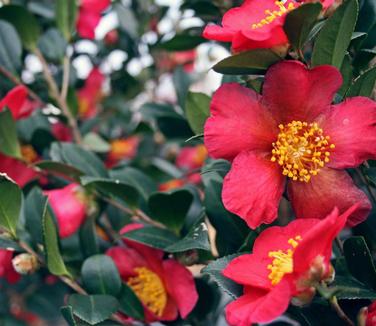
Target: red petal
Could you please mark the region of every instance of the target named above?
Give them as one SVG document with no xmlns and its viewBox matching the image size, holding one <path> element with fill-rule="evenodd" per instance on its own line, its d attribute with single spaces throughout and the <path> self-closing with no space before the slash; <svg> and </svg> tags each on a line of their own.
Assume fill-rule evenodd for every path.
<svg viewBox="0 0 376 326">
<path fill-rule="evenodd" d="M 249 326 L 255 323 L 267 323 L 273 320 L 285 312 L 288 307 L 290 299 L 291 298 L 289 284 L 282 281 L 270 291 L 267 291 L 255 288 L 251 288 L 246 290 L 245 294 L 227 306 L 225 311 L 226 313 L 226 319 L 231 326 Z"/>
<path fill-rule="evenodd" d="M 198 299 L 198 294 L 196 289 L 194 280 L 191 272 L 182 265 L 175 260 L 170 259 L 163 262 L 164 274 L 164 279 L 168 293 L 175 301 L 180 313 L 180 316 L 184 319 L 192 310 L 196 304 Z"/>
<path fill-rule="evenodd" d="M 293 120 L 297 120 L 311 122 L 331 104 L 334 95 L 341 85 L 342 81 L 341 73 L 336 68 L 326 65 L 316 67 L 311 70 L 298 61 L 282 61 L 272 66 L 267 72 L 263 88 L 263 103 L 265 107 L 269 108 L 278 123 L 286 124 Z"/>
<path fill-rule="evenodd" d="M 5 97 L 0 101 L 0 110 L 4 109 L 4 107 L 7 107 L 11 112 L 13 116 L 13 118 L 17 120 L 23 116 L 25 112 L 22 111 L 23 107 L 26 102 L 28 93 L 27 89 L 23 86 L 21 85 L 15 87 L 7 93 Z"/>
<path fill-rule="evenodd" d="M 11 284 L 13 284 L 17 282 L 21 277 L 21 275 L 16 272 L 12 264 L 13 255 L 13 251 L 10 250 L 0 249 L 0 277 L 5 278 L 6 278 L 7 282 Z"/>
<path fill-rule="evenodd" d="M 376 159 L 376 102 L 366 97 L 356 97 L 348 99 L 340 104 L 332 106 L 330 110 L 325 111 L 324 115 L 320 119 L 320 125 L 323 129 L 325 134 L 331 137 L 330 142 L 336 146 L 331 155 L 328 166 L 336 168 L 343 168 L 354 167 L 369 159 Z"/>
<path fill-rule="evenodd" d="M 204 130 L 205 143 L 210 155 L 214 158 L 223 158 L 231 160 L 239 153 L 244 150 L 271 150 L 271 144 L 276 139 L 278 132 L 277 127 L 271 116 L 259 103 L 259 97 L 254 91 L 234 83 L 228 83 L 220 87 L 214 94 L 211 104 L 211 117 L 207 120 Z"/>
<path fill-rule="evenodd" d="M 111 1 L 109 0 L 81 0 L 80 3 L 80 7 L 86 9 L 84 10 L 100 13 L 103 11 L 110 5 Z"/>
<path fill-rule="evenodd" d="M 274 163 L 251 152 L 242 152 L 234 160 L 230 171 L 226 176 L 224 180 L 222 195 L 224 206 L 233 213 L 238 215 L 245 220 L 250 228 L 254 229 L 263 223 L 270 223 L 276 219 L 280 199 L 284 190 L 285 178 L 278 167 Z"/>
<path fill-rule="evenodd" d="M 93 39 L 95 38 L 95 30 L 101 18 L 100 14 L 80 10 L 79 16 L 76 27 L 78 33 L 82 38 Z"/>
<path fill-rule="evenodd" d="M 39 175 L 31 168 L 30 168 L 22 162 L 18 160 L 4 155 L 0 153 L 0 173 L 5 173 L 17 183 L 20 187 L 24 187 L 27 183 L 36 178 Z"/>
<path fill-rule="evenodd" d="M 225 42 L 231 42 L 234 34 L 234 32 L 228 29 L 226 29 L 216 25 L 209 25 L 207 26 L 206 26 L 203 32 L 203 37 L 210 40 L 213 40 Z"/>
<path fill-rule="evenodd" d="M 350 176 L 344 171 L 340 171 L 329 168 L 323 168 L 316 177 L 314 175 L 308 183 L 303 182 L 293 181 L 288 183 L 288 194 L 291 200 L 292 205 L 297 217 L 310 218 L 317 218 L 321 219 L 330 213 L 335 206 L 339 208 L 340 213 L 344 212 L 359 201 L 359 206 L 351 216 L 348 221 L 348 226 L 352 227 L 360 223 L 366 219 L 372 207 L 370 202 L 366 195 L 359 189 L 355 186 Z"/>
</svg>

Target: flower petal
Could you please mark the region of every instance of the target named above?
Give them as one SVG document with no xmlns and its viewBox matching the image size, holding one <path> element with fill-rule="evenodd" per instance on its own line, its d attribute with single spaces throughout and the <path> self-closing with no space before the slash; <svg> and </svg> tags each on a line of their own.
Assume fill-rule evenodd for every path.
<svg viewBox="0 0 376 326">
<path fill-rule="evenodd" d="M 24 112 L 23 108 L 26 103 L 27 99 L 28 92 L 25 86 L 20 85 L 15 87 L 7 93 L 5 97 L 0 101 L 0 111 L 6 107 L 11 111 L 13 118 L 17 120 L 18 119 L 24 116 L 28 116 L 27 115 L 32 112 Z"/>
<path fill-rule="evenodd" d="M 171 259 L 163 261 L 164 275 L 164 280 L 166 284 L 167 290 L 176 303 L 178 307 L 180 314 L 183 319 L 190 313 L 196 304 L 198 299 L 198 294 L 196 289 L 194 280 L 191 272 L 182 265 L 175 260 Z"/>
<path fill-rule="evenodd" d="M 206 26 L 203 32 L 203 37 L 210 40 L 213 40 L 225 42 L 231 42 L 234 34 L 234 32 L 230 30 L 217 25 L 210 25 Z"/>
<path fill-rule="evenodd" d="M 228 305 L 225 310 L 228 323 L 232 326 L 248 326 L 254 323 L 267 323 L 275 319 L 286 311 L 291 297 L 289 283 L 282 281 L 270 291 L 253 288 L 247 289 L 244 295 Z"/>
<path fill-rule="evenodd" d="M 263 223 L 270 223 L 276 219 L 279 204 L 285 185 L 285 178 L 276 164 L 251 152 L 242 152 L 234 160 L 230 171 L 224 179 L 222 195 L 223 202 L 226 209 L 233 213 L 238 215 L 245 220 L 250 228 L 254 229 Z"/>
<path fill-rule="evenodd" d="M 366 97 L 353 97 L 337 105 L 332 106 L 331 109 L 326 111 L 321 118 L 322 122 L 319 123 L 325 134 L 331 137 L 330 142 L 336 146 L 331 155 L 328 166 L 336 168 L 345 168 L 358 166 L 364 161 L 370 159 L 376 159 L 376 102 Z"/>
<path fill-rule="evenodd" d="M 38 174 L 35 170 L 29 167 L 24 163 L 14 158 L 6 156 L 0 153 L 0 173 L 5 173 L 17 183 L 20 187 L 24 187 L 27 183 L 36 178 L 37 178 Z"/>
<path fill-rule="evenodd" d="M 268 112 L 259 103 L 259 97 L 254 91 L 235 83 L 228 83 L 220 87 L 214 94 L 211 104 L 211 117 L 207 120 L 204 130 L 205 143 L 210 155 L 214 158 L 223 158 L 231 160 L 239 153 L 244 150 L 271 150 L 271 144 L 276 138 L 278 133 L 278 129 L 274 121 Z"/>
<path fill-rule="evenodd" d="M 321 219 L 330 213 L 335 206 L 339 208 L 340 214 L 344 212 L 356 203 L 360 203 L 356 210 L 351 214 L 347 224 L 351 227 L 363 222 L 367 217 L 372 207 L 370 202 L 366 195 L 359 189 L 355 186 L 350 176 L 344 171 L 340 171 L 329 168 L 323 168 L 316 176 L 312 177 L 309 183 L 295 181 L 288 183 L 288 194 L 297 217 L 302 218 L 317 218 Z"/>
<path fill-rule="evenodd" d="M 334 95 L 342 83 L 342 77 L 340 72 L 332 66 L 326 65 L 316 67 L 310 70 L 303 64 L 298 61 L 282 61 L 270 67 L 265 76 L 265 81 L 263 87 L 263 97 L 262 104 L 270 110 L 278 123 L 286 124 L 294 120 L 298 120 L 307 122 L 311 122 L 331 104 Z"/>
</svg>

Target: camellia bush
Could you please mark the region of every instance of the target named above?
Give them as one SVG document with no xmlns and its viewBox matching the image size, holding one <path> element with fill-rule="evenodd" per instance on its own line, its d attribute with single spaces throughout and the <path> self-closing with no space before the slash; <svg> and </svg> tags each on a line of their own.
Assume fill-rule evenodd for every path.
<svg viewBox="0 0 376 326">
<path fill-rule="evenodd" d="M 217 325 L 248 326 L 256 324 L 291 325 L 376 325 L 376 272 L 374 261 L 376 250 L 376 115 L 375 89 L 376 73 L 376 2 L 372 0 L 178 0 L 1 0 L 0 13 L 0 326 L 81 325 Z"/>
</svg>

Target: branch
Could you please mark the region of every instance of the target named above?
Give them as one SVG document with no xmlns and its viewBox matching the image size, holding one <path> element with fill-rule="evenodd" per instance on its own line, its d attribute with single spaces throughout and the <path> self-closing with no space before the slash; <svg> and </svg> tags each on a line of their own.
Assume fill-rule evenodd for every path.
<svg viewBox="0 0 376 326">
<path fill-rule="evenodd" d="M 66 100 L 68 92 L 69 83 L 70 73 L 70 61 L 68 56 L 67 54 L 64 58 L 63 65 L 63 74 L 62 87 L 60 95 L 63 100 Z"/>
</svg>

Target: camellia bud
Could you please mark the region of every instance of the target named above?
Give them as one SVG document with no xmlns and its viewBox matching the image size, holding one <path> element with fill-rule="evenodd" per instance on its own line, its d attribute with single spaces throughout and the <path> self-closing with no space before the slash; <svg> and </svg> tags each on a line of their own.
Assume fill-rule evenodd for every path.
<svg viewBox="0 0 376 326">
<path fill-rule="evenodd" d="M 12 261 L 12 264 L 16 272 L 23 275 L 33 274 L 35 271 L 39 269 L 39 263 L 36 257 L 33 255 L 27 253 L 23 253 L 14 257 Z"/>
</svg>

